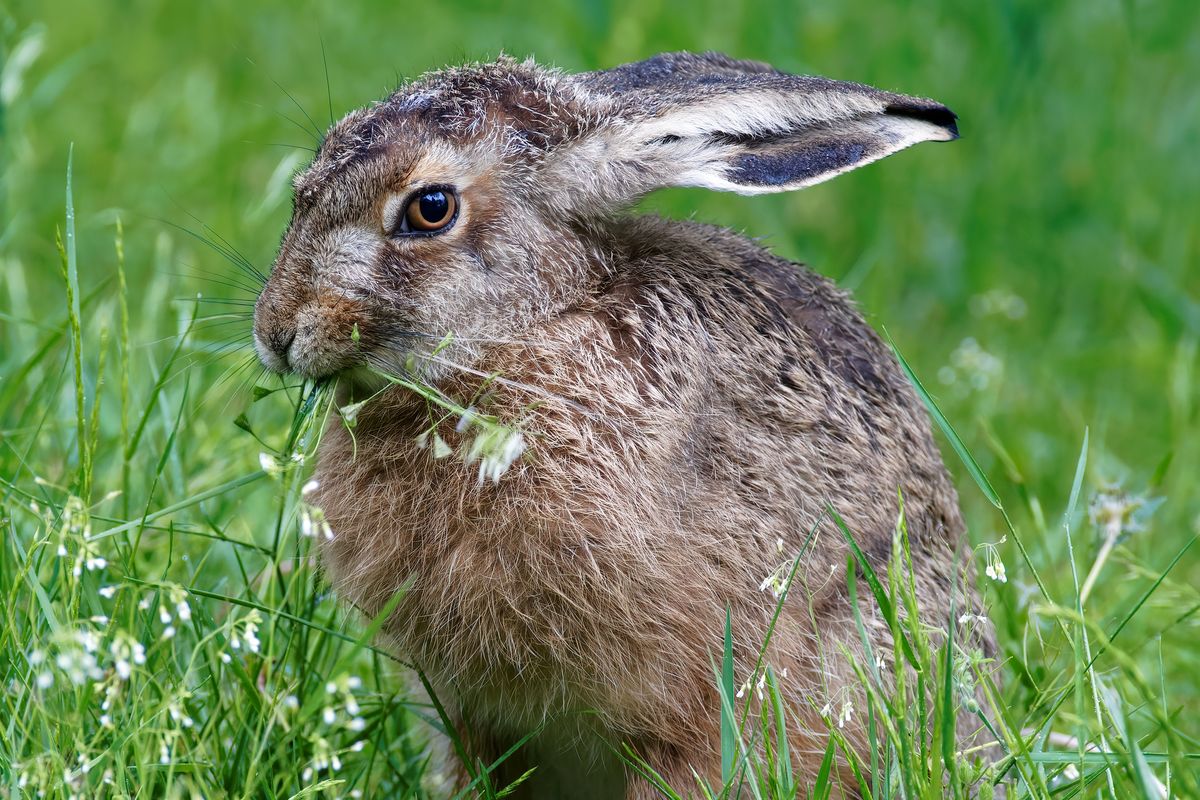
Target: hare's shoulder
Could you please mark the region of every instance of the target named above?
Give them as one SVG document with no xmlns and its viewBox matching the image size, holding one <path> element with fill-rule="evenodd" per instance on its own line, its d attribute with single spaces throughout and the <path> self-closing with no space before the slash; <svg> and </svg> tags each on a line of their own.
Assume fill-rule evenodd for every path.
<svg viewBox="0 0 1200 800">
<path fill-rule="evenodd" d="M 855 395 L 882 405 L 909 404 L 913 396 L 889 350 L 855 307 L 848 294 L 804 266 L 779 257 L 753 241 L 722 227 L 650 217 L 631 223 L 623 256 L 598 304 L 612 322 L 616 340 L 633 344 L 645 359 L 707 361 L 708 371 L 721 370 L 764 389 L 805 390 Z"/>
</svg>

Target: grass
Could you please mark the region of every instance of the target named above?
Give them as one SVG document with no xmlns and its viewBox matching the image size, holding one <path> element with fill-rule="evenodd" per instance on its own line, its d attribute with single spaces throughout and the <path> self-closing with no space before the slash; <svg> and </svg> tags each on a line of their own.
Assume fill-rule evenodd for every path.
<svg viewBox="0 0 1200 800">
<path fill-rule="evenodd" d="M 838 279 L 893 338 L 932 407 L 959 487 L 1002 651 L 1004 687 L 983 686 L 979 714 L 1000 746 L 961 760 L 946 744 L 980 671 L 970 656 L 913 624 L 901 524 L 892 568 L 853 587 L 872 595 L 897 633 L 899 673 L 888 680 L 859 665 L 875 733 L 872 752 L 852 754 L 830 709 L 829 768 L 815 787 L 797 783 L 770 728 L 785 715 L 770 671 L 760 671 L 763 708 L 748 721 L 733 715 L 737 689 L 715 653 L 714 676 L 725 698 L 724 762 L 729 783 L 766 798 L 839 796 L 836 760 L 859 759 L 872 798 L 983 794 L 999 779 L 1016 798 L 1200 796 L 1199 590 L 1200 272 L 1198 110 L 1190 76 L 1200 71 L 1200 8 L 1188 2 L 928 3 L 912 9 L 863 3 L 701 2 L 686 16 L 659 3 L 549 3 L 535 16 L 524 7 L 381 4 L 299 12 L 292 3 L 182 5 L 151 0 L 131 4 L 19 0 L 0 11 L 0 528 L 0 795 L 238 797 L 439 796 L 437 768 L 425 757 L 426 724 L 443 725 L 437 704 L 413 701 L 403 667 L 372 644 L 373 625 L 340 607 L 316 572 L 304 527 L 320 535 L 319 515 L 303 500 L 307 464 L 328 405 L 319 390 L 261 379 L 247 349 L 249 303 L 288 216 L 287 180 L 330 117 L 377 97 L 400 76 L 505 49 L 582 70 L 672 49 L 721 49 L 799 72 L 815 72 L 938 97 L 961 114 L 964 139 L 946 147 L 924 147 L 794 196 L 744 199 L 677 190 L 650 197 L 646 208 L 730 224 Z M 481 795 L 496 796 L 484 765 L 473 765 Z"/>
</svg>

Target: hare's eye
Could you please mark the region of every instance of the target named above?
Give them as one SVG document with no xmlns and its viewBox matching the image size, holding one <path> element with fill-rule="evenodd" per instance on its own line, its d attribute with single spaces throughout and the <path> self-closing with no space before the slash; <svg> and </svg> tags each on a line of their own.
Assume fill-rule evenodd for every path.
<svg viewBox="0 0 1200 800">
<path fill-rule="evenodd" d="M 399 233 L 432 233 L 445 229 L 455 220 L 458 204 L 454 192 L 448 189 L 426 189 L 416 194 L 408 201 L 399 228 Z"/>
</svg>

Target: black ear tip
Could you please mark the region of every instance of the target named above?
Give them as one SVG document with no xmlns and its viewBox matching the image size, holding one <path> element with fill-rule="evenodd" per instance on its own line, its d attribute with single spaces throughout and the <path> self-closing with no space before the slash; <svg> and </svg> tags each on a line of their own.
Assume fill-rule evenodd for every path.
<svg viewBox="0 0 1200 800">
<path fill-rule="evenodd" d="M 901 116 L 917 119 L 939 126 L 947 131 L 950 140 L 959 138 L 959 132 L 957 124 L 957 115 L 948 108 L 942 105 L 926 101 L 925 103 L 914 102 L 910 103 L 891 103 L 885 109 L 885 113 L 892 115 Z"/>
</svg>

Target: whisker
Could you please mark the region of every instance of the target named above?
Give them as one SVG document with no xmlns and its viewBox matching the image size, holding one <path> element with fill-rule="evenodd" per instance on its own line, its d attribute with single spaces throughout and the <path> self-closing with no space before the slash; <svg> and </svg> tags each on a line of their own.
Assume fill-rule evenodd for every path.
<svg viewBox="0 0 1200 800">
<path fill-rule="evenodd" d="M 204 317 L 199 317 L 194 329 L 205 331 L 210 331 L 227 325 L 236 324 L 248 327 L 248 323 L 252 320 L 245 316 L 215 315 Z"/>
<path fill-rule="evenodd" d="M 327 94 L 329 122 L 331 128 L 335 122 L 332 104 L 332 97 L 330 85 L 330 77 L 326 52 L 323 37 L 318 30 L 318 36 L 321 50 Z"/>
<path fill-rule="evenodd" d="M 189 211 L 167 192 L 167 196 L 178 209 L 198 224 L 208 233 L 220 240 L 224 248 L 221 253 L 250 277 L 257 279 L 260 285 L 265 284 L 266 278 L 262 272 L 255 268 L 247 258 L 222 236 L 218 233 L 208 224 Z"/>
<path fill-rule="evenodd" d="M 214 388 L 218 388 L 246 370 L 250 369 L 258 362 L 257 358 L 254 354 L 250 354 L 220 376 L 214 384 Z"/>
<path fill-rule="evenodd" d="M 174 228 L 190 236 L 209 247 L 251 277 L 260 281 L 259 287 L 266 283 L 266 277 L 252 266 L 239 260 L 239 256 L 230 251 L 223 248 L 215 242 L 202 235 L 183 226 L 165 219 L 155 218 L 159 222 Z"/>
<path fill-rule="evenodd" d="M 247 56 L 247 61 L 258 69 L 263 69 L 263 73 L 292 103 L 303 115 L 308 121 L 316 135 L 316 140 L 320 141 L 322 135 L 320 130 L 311 117 L 295 97 L 273 78 L 251 57 Z M 307 133 L 309 132 L 297 123 L 293 121 L 294 125 L 295 124 Z"/>
<path fill-rule="evenodd" d="M 249 259 L 242 253 L 231 243 L 208 224 L 197 220 L 207 232 L 219 239 L 221 243 L 239 259 L 241 265 L 260 281 L 260 286 L 265 284 L 267 279 L 265 274 L 253 266 Z"/>
<path fill-rule="evenodd" d="M 263 146 L 285 148 L 305 150 L 315 155 L 318 152 L 315 148 L 303 145 L 279 142 L 263 142 L 252 140 L 242 140 L 244 144 L 249 144 L 259 146 Z"/>
<path fill-rule="evenodd" d="M 238 280 L 237 276 L 219 276 L 198 271 L 196 272 L 169 272 L 173 276 L 192 279 L 225 287 L 257 297 L 261 290 L 261 286 L 255 286 Z M 181 261 L 184 266 L 192 267 L 194 266 Z"/>
<path fill-rule="evenodd" d="M 172 299 L 172 302 L 181 303 L 205 303 L 240 306 L 253 308 L 256 302 L 256 300 L 231 298 L 214 298 L 199 296 L 201 297 L 177 297 Z"/>
</svg>

